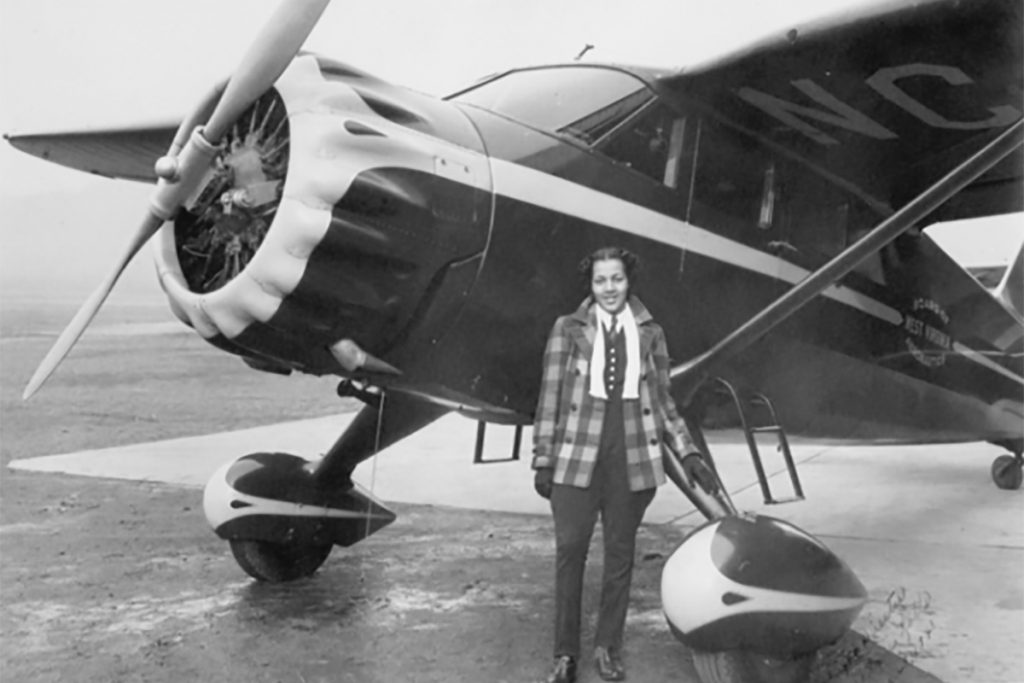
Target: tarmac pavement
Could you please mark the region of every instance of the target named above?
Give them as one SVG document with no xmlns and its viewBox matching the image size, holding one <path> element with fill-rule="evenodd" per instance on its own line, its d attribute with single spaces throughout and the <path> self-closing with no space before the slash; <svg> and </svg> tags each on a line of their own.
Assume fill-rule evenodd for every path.
<svg viewBox="0 0 1024 683">
<path fill-rule="evenodd" d="M 1024 501 L 1021 492 L 998 491 L 988 476 L 990 462 L 1001 451 L 987 444 L 857 447 L 799 442 L 792 445 L 807 501 L 764 506 L 746 445 L 734 435 L 712 440 L 712 452 L 737 508 L 785 519 L 819 537 L 853 568 L 869 590 L 871 599 L 854 628 L 869 639 L 874 659 L 886 666 L 825 677 L 820 680 L 961 681 L 976 683 L 1015 683 L 1024 680 Z M 510 512 L 516 522 L 501 532 L 532 561 L 545 562 L 550 540 L 547 505 L 533 493 L 529 463 L 530 429 L 524 431 L 521 461 L 472 465 L 477 423 L 452 414 L 359 466 L 355 480 L 383 501 L 398 504 L 402 517 L 388 529 L 400 534 L 412 515 L 411 539 L 428 524 L 420 506 L 437 506 L 451 528 L 433 529 L 443 547 L 456 547 L 444 539 L 473 528 L 473 515 L 459 514 L 457 509 L 486 511 L 490 521 Z M 134 481 L 176 487 L 200 487 L 224 463 L 249 452 L 278 450 L 315 458 L 331 445 L 353 415 L 349 414 L 230 432 L 12 461 L 11 469 Z M 650 543 L 640 570 L 652 573 L 650 582 L 640 581 L 628 628 L 658 633 L 656 644 L 667 635 L 656 596 L 656 566 L 688 529 L 703 521 L 681 494 L 669 485 L 662 488 L 647 514 L 640 538 Z M 538 600 L 533 587 L 498 598 L 483 584 L 468 581 L 463 604 L 426 597 L 413 578 L 403 597 L 388 599 L 430 605 L 448 615 L 506 599 L 521 605 Z M 646 658 L 644 667 L 651 680 L 693 680 L 684 663 L 659 655 Z M 192 610 L 213 615 L 225 609 L 224 596 L 253 590 L 240 570 L 218 598 L 196 596 Z M 487 430 L 485 458 L 506 458 L 512 451 L 513 428 L 490 425 Z M 780 454 L 762 447 L 774 494 L 782 498 L 791 494 Z M 359 557 L 388 550 L 372 547 L 382 533 L 356 546 Z M 326 569 L 311 581 L 334 584 Z M 294 600 L 308 604 L 309 585 Z M 379 680 L 369 675 L 351 680 Z"/>
</svg>

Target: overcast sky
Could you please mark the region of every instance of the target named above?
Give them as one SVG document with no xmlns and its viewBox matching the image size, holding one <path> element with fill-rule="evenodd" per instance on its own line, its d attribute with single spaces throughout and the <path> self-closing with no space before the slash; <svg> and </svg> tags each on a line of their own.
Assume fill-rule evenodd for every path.
<svg viewBox="0 0 1024 683">
<path fill-rule="evenodd" d="M 863 3 L 829 0 L 626 0 L 375 0 L 371 2 L 333 1 L 305 46 L 396 82 L 435 94 L 447 93 L 478 77 L 509 66 L 572 59 L 588 42 L 596 46 L 588 56 L 594 59 L 669 66 L 686 64 L 803 20 Z M 106 0 L 0 0 L 0 133 L 23 133 L 113 126 L 182 116 L 214 82 L 228 75 L 278 3 L 267 0 Z M 0 286 L 6 295 L 58 282 L 73 286 L 98 281 L 142 217 L 149 187 L 92 177 L 41 162 L 0 144 Z M 157 293 L 150 254 L 143 252 L 125 276 L 125 286 L 142 295 Z M 1024 224 L 1017 220 L 1006 224 L 1024 235 Z"/>
</svg>

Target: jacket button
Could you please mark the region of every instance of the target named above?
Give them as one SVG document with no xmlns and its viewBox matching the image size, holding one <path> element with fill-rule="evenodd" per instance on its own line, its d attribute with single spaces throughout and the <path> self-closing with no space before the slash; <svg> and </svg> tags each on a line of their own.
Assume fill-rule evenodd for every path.
<svg viewBox="0 0 1024 683">
<path fill-rule="evenodd" d="M 577 376 L 579 376 L 581 373 L 578 367 L 574 371 Z"/>
<path fill-rule="evenodd" d="M 643 413 L 645 415 L 650 415 L 652 411 L 651 410 L 650 408 L 644 408 Z"/>
<path fill-rule="evenodd" d="M 572 443 L 572 437 L 568 436 L 565 439 L 565 443 L 570 444 Z"/>
<path fill-rule="evenodd" d="M 576 411 L 578 408 L 577 404 L 573 403 L 570 407 L 571 411 Z"/>
<path fill-rule="evenodd" d="M 656 445 L 658 444 L 658 440 L 657 438 L 653 438 L 650 440 L 650 444 L 652 445 Z"/>
</svg>

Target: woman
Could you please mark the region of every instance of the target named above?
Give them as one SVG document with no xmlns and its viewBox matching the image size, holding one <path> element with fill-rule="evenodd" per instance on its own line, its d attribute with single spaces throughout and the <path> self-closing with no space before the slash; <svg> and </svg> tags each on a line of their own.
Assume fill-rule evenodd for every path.
<svg viewBox="0 0 1024 683">
<path fill-rule="evenodd" d="M 554 665 L 548 683 L 570 683 L 575 680 L 580 646 L 580 617 L 584 568 L 593 529 L 600 512 L 604 542 L 604 569 L 594 657 L 598 672 L 603 680 L 624 680 L 625 672 L 620 654 L 632 572 L 637 529 L 656 489 L 665 479 L 661 452 L 663 435 L 669 437 L 671 448 L 683 457 L 683 470 L 708 492 L 717 486 L 679 416 L 669 392 L 669 361 L 664 333 L 641 302 L 630 293 L 637 280 L 638 258 L 623 248 L 602 248 L 583 260 L 579 268 L 590 294 L 576 312 L 556 319 L 544 355 L 542 384 L 534 426 L 534 462 L 536 492 L 550 500 L 555 525 L 556 563 Z"/>
</svg>

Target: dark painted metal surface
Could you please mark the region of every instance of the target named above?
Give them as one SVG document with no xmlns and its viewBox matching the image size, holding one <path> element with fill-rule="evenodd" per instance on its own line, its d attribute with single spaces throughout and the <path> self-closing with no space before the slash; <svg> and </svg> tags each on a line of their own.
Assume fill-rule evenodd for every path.
<svg viewBox="0 0 1024 683">
<path fill-rule="evenodd" d="M 575 213 L 571 202 L 541 206 L 482 179 L 475 186 L 426 172 L 387 166 L 366 167 L 335 207 L 333 221 L 298 285 L 273 317 L 230 339 L 215 337 L 208 341 L 265 369 L 344 375 L 326 346 L 348 337 L 403 371 L 392 387 L 444 400 L 445 409 L 463 405 L 491 418 L 529 423 L 534 405 L 543 343 L 554 318 L 577 307 L 585 292 L 574 273 L 579 258 L 597 247 L 616 243 L 639 253 L 645 267 L 636 290 L 665 329 L 675 364 L 695 358 L 779 297 L 795 281 L 779 274 L 794 265 L 811 273 L 855 238 L 855 232 L 872 226 L 1021 117 L 1021 0 L 986 0 L 973 3 L 939 2 L 912 3 L 796 30 L 721 60 L 675 74 L 632 69 L 686 125 L 675 189 L 615 159 L 611 149 L 631 131 L 624 124 L 591 144 L 467 106 L 399 88 L 339 63 L 319 60 L 325 78 L 349 85 L 368 108 L 388 122 L 499 164 L 529 169 L 537 187 L 552 178 L 730 239 L 733 246 L 702 253 L 644 236 L 645 226 Z M 1024 348 L 1018 322 L 925 236 L 914 231 L 883 248 L 871 270 L 859 269 L 839 282 L 846 291 L 888 311 L 889 319 L 819 295 L 719 371 L 729 379 L 769 395 L 789 433 L 874 440 L 1020 439 L 1019 424 L 1008 427 L 1023 401 Z M 765 207 L 761 184 L 739 176 L 768 162 L 777 163 L 780 196 L 816 210 L 816 193 L 833 193 L 845 203 L 842 225 L 831 214 L 808 214 L 805 227 L 779 217 L 762 227 L 748 214 L 727 215 L 732 201 Z M 1020 206 L 1020 166 L 1013 159 L 990 170 L 946 207 L 948 215 L 982 215 Z M 125 157 L 159 147 L 164 131 L 91 138 L 89 150 Z M 737 263 L 729 251 L 739 249 L 776 262 L 778 273 Z M 57 150 L 27 138 L 11 141 L 33 153 L 56 156 Z M 77 137 L 71 136 L 67 164 L 84 168 Z M 384 133 L 350 121 L 345 130 L 368 139 Z M 137 177 L 140 173 L 112 161 L 99 172 Z"/>
<path fill-rule="evenodd" d="M 870 197 L 896 209 L 920 193 L 1021 115 L 1024 83 L 1024 4 L 1019 0 L 980 0 L 972 2 L 893 2 L 785 31 L 719 60 L 687 70 L 661 81 L 664 87 L 851 184 Z M 934 218 L 945 220 L 1023 210 L 1020 151 L 965 191 Z"/>
<path fill-rule="evenodd" d="M 321 248 L 322 266 L 312 269 L 276 319 L 283 334 L 304 328 L 294 339 L 299 347 L 272 341 L 270 331 L 251 328 L 244 340 L 251 349 L 264 344 L 272 356 L 303 362 L 307 369 L 328 373 L 333 365 L 322 346 L 343 328 L 406 374 L 396 384 L 478 406 L 515 411 L 528 422 L 535 400 L 542 347 L 554 318 L 574 308 L 585 294 L 574 269 L 581 256 L 600 246 L 619 243 L 639 254 L 645 266 L 637 291 L 666 330 L 675 363 L 694 357 L 772 302 L 789 284 L 729 262 L 682 250 L 654 240 L 523 201 L 496 191 L 490 234 L 483 225 L 482 196 L 453 187 L 451 196 L 478 220 L 440 226 L 424 203 L 437 186 L 404 171 L 381 169 L 362 176 L 336 210 L 330 233 Z M 927 345 L 911 331 L 821 296 L 722 370 L 722 374 L 769 395 L 790 433 L 877 440 L 968 439 L 1006 437 L 1006 428 L 991 423 L 988 405 L 1021 399 L 1020 383 L 985 368 L 949 348 Z M 882 261 L 883 282 L 852 272 L 842 283 L 907 316 L 925 301 L 936 310 L 917 311 L 919 319 L 931 314 L 935 328 L 1020 375 L 1022 359 L 993 346 L 1014 324 L 1008 314 L 924 236 L 901 237 Z M 689 215 L 686 193 L 661 184 L 575 142 L 478 110 L 464 108 L 492 159 L 518 164 L 683 221 Z M 766 249 L 761 233 L 734 228 L 727 232 L 738 244 Z M 372 300 L 345 319 L 352 291 L 368 292 Z M 810 270 L 825 262 L 804 250 L 790 260 Z M 486 235 L 486 254 L 463 265 L 445 262 L 483 248 Z M 690 219 L 713 233 L 718 227 L 699 211 Z M 388 264 L 399 261 L 413 274 L 396 277 Z M 908 339 L 921 342 L 917 358 L 908 348 Z M 322 326 L 322 336 L 309 332 L 311 323 Z M 388 300 L 398 313 L 387 320 Z M 325 302 L 301 309 L 301 302 Z"/>
<path fill-rule="evenodd" d="M 997 138 L 839 255 L 818 269 L 704 354 L 677 369 L 676 380 L 683 385 L 683 391 L 695 393 L 700 385 L 728 360 L 740 354 L 748 346 L 802 308 L 828 286 L 834 283 L 923 219 L 936 207 L 1012 151 L 1020 146 L 1022 123 L 1018 121 Z M 946 324 L 945 315 L 937 304 L 921 311 L 920 315 L 929 317 L 932 325 L 925 327 L 922 320 L 921 330 L 936 331 L 926 340 L 946 351 L 938 335 L 949 336 L 938 329 Z"/>
</svg>

